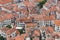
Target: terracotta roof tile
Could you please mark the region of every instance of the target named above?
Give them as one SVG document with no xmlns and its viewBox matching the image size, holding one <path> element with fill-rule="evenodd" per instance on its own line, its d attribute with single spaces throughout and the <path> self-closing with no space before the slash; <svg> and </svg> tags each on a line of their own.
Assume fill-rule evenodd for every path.
<svg viewBox="0 0 60 40">
<path fill-rule="evenodd" d="M 24 38 L 19 35 L 20 36 L 17 36 L 13 39 L 18 40 L 16 39 L 20 40 L 24 40 Z"/>
<path fill-rule="evenodd" d="M 25 17 L 20 17 L 22 18 L 18 18 L 15 20 L 21 22 L 19 21 L 23 22 L 21 21 L 26 21 L 27 18 Z"/>
<path fill-rule="evenodd" d="M 26 27 L 36 27 L 37 25 L 37 23 L 26 23 Z"/>
<path fill-rule="evenodd" d="M 25 38 L 25 37 L 29 36 L 28 33 L 24 33 L 26 34 L 21 34 L 21 37 Z"/>
<path fill-rule="evenodd" d="M 11 2 L 13 2 L 13 0 L 0 0 L 0 4 L 5 4 Z"/>
<path fill-rule="evenodd" d="M 31 31 L 30 27 L 25 26 L 27 27 L 24 29 L 26 29 L 26 33 L 31 33 Z"/>
<path fill-rule="evenodd" d="M 16 29 L 16 34 L 20 35 L 20 32 L 17 30 Z"/>
<path fill-rule="evenodd" d="M 60 36 L 60 32 L 56 32 L 52 33 L 52 35 L 53 37 L 58 36 L 59 37 Z"/>
<path fill-rule="evenodd" d="M 43 18 L 43 16 L 41 15 L 33 15 L 32 18 L 33 16 L 34 20 L 42 20 Z"/>
<path fill-rule="evenodd" d="M 53 3 L 55 1 L 53 0 L 48 0 L 49 3 Z"/>
<path fill-rule="evenodd" d="M 14 28 L 12 28 L 5 33 L 8 35 L 9 35 L 16 31 L 16 29 Z"/>
<path fill-rule="evenodd" d="M 36 36 L 40 36 L 40 32 L 37 28 L 34 32 L 34 33 Z"/>
<path fill-rule="evenodd" d="M 43 20 L 45 21 L 50 20 L 49 16 L 43 15 Z"/>
<path fill-rule="evenodd" d="M 43 0 L 32 0 L 35 2 L 41 2 Z"/>
<path fill-rule="evenodd" d="M 18 6 L 17 6 L 13 8 L 14 11 L 19 12 L 21 11 L 19 7 L 18 9 Z"/>
<path fill-rule="evenodd" d="M 32 17 L 19 17 L 21 18 L 17 18 L 16 21 L 19 22 L 17 21 L 21 22 L 19 21 L 24 22 L 31 22 L 32 21 Z"/>
<path fill-rule="evenodd" d="M 14 13 L 13 16 L 16 17 L 19 15 Z"/>
<path fill-rule="evenodd" d="M 44 9 L 42 9 L 42 12 L 43 14 L 47 14 L 51 11 Z"/>
<path fill-rule="evenodd" d="M 49 7 L 51 7 L 51 4 L 48 2 L 47 1 L 44 5 L 44 6 Z"/>
<path fill-rule="evenodd" d="M 49 26 L 48 25 L 47 30 L 48 32 L 53 33 L 54 31 L 53 27 Z"/>
<path fill-rule="evenodd" d="M 55 20 L 55 16 L 53 15 L 52 14 L 49 18 L 51 19 L 49 20 Z"/>
<path fill-rule="evenodd" d="M 23 2 L 25 6 L 33 7 L 32 6 L 34 7 L 35 6 L 34 2 L 25 1 Z"/>
<path fill-rule="evenodd" d="M 60 36 L 60 32 L 57 32 L 57 35 Z"/>
<path fill-rule="evenodd" d="M 5 27 L 4 26 L 1 30 L 5 32 L 6 32 L 10 29 L 6 27 Z"/>
<path fill-rule="evenodd" d="M 26 5 L 24 6 L 29 6 L 29 2 L 27 1 L 22 2 Z"/>
<path fill-rule="evenodd" d="M 36 37 L 31 40 L 40 40 L 39 37 Z"/>
<path fill-rule="evenodd" d="M 47 28 L 43 26 L 40 28 L 42 31 L 46 29 Z"/>
<path fill-rule="evenodd" d="M 11 11 L 12 10 L 18 12 L 20 12 L 20 8 L 18 8 L 17 4 L 10 4 L 12 5 L 4 6 L 3 7 Z"/>
<path fill-rule="evenodd" d="M 16 21 L 19 22 L 20 22 L 20 18 L 17 18 Z"/>
<path fill-rule="evenodd" d="M 6 20 L 7 19 L 10 19 L 14 17 L 12 13 L 9 13 L 4 16 Z"/>
<path fill-rule="evenodd" d="M 57 10 L 56 6 L 52 6 L 49 10 L 52 12 L 56 11 Z"/>
<path fill-rule="evenodd" d="M 2 16 L 0 16 L 0 21 L 1 23 L 4 19 L 4 17 Z"/>
<path fill-rule="evenodd" d="M 55 7 L 57 8 L 57 12 L 60 13 L 60 7 L 59 6 Z"/>
<path fill-rule="evenodd" d="M 58 26 L 60 26 L 60 20 L 54 20 L 54 24 Z"/>
<path fill-rule="evenodd" d="M 6 13 L 6 11 L 2 10 L 1 12 L 0 10 L 0 15 L 4 16 Z"/>
</svg>

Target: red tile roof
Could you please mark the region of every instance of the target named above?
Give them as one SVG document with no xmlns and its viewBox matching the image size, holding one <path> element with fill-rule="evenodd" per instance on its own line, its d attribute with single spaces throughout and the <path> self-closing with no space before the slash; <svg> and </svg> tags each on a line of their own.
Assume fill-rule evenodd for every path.
<svg viewBox="0 0 60 40">
<path fill-rule="evenodd" d="M 13 2 L 13 0 L 0 0 L 0 4 L 5 4 L 11 2 Z"/>
<path fill-rule="evenodd" d="M 30 7 L 34 7 L 35 6 L 34 2 L 24 1 L 24 3 L 23 1 L 24 5 L 28 7 L 29 6 Z"/>
<path fill-rule="evenodd" d="M 32 0 L 35 2 L 41 2 L 43 0 Z"/>
<path fill-rule="evenodd" d="M 37 23 L 26 23 L 26 27 L 36 27 L 37 25 Z"/>
<path fill-rule="evenodd" d="M 57 10 L 56 6 L 52 6 L 49 10 L 51 11 L 49 12 L 53 12 Z"/>
<path fill-rule="evenodd" d="M 50 15 L 49 19 L 50 17 L 50 20 L 55 20 L 55 18 L 56 20 L 55 15 Z"/>
<path fill-rule="evenodd" d="M 23 40 L 25 39 L 21 36 L 19 35 L 14 38 L 16 40 Z"/>
<path fill-rule="evenodd" d="M 40 36 L 40 30 L 36 29 L 34 32 L 35 36 Z"/>
<path fill-rule="evenodd" d="M 50 20 L 49 16 L 43 15 L 43 20 L 45 21 Z"/>
<path fill-rule="evenodd" d="M 53 33 L 54 31 L 53 27 L 49 26 L 48 25 L 47 30 L 49 33 Z"/>
<path fill-rule="evenodd" d="M 2 16 L 0 16 L 0 21 L 1 23 L 4 19 L 4 17 Z"/>
<path fill-rule="evenodd" d="M 16 31 L 16 29 L 14 28 L 12 28 L 5 33 L 8 35 L 9 35 Z"/>
<path fill-rule="evenodd" d="M 0 30 L 6 32 L 10 29 L 9 28 L 5 27 L 4 27 Z"/>
<path fill-rule="evenodd" d="M 14 17 L 12 13 L 9 13 L 4 16 L 6 18 L 4 19 L 8 19 L 6 20 L 10 19 Z"/>
<path fill-rule="evenodd" d="M 54 20 L 54 24 L 58 26 L 60 26 L 60 20 Z"/>
</svg>

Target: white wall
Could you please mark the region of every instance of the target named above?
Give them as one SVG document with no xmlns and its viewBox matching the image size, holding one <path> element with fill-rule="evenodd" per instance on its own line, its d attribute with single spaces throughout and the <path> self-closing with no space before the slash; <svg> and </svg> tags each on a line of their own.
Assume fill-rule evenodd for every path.
<svg viewBox="0 0 60 40">
<path fill-rule="evenodd" d="M 3 24 L 7 25 L 11 24 L 11 20 L 4 20 Z"/>
<path fill-rule="evenodd" d="M 60 13 L 56 12 L 57 18 L 58 19 L 60 19 Z"/>
<path fill-rule="evenodd" d="M 55 25 L 55 31 L 58 32 L 59 31 L 59 27 Z"/>
<path fill-rule="evenodd" d="M 9 36 L 12 36 L 12 38 L 16 36 L 16 31 L 14 32 Z"/>
<path fill-rule="evenodd" d="M 0 34 L 2 34 L 2 31 L 0 29 Z"/>
<path fill-rule="evenodd" d="M 0 28 L 2 28 L 3 23 L 1 21 L 0 24 Z"/>
<path fill-rule="evenodd" d="M 3 31 L 1 31 L 1 37 L 2 35 L 5 39 L 6 37 L 6 33 Z"/>
</svg>

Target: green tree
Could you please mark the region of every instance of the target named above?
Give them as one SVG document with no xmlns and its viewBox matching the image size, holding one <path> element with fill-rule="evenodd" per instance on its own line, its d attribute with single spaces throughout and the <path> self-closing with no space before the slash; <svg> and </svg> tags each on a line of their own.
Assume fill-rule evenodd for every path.
<svg viewBox="0 0 60 40">
<path fill-rule="evenodd" d="M 48 0 L 42 0 L 42 2 L 40 2 L 36 5 L 40 8 L 44 7 L 43 6 L 47 1 Z"/>
<path fill-rule="evenodd" d="M 1 36 L 0 35 L 0 40 L 4 40 L 5 39 Z"/>
<path fill-rule="evenodd" d="M 21 33 L 19 34 L 23 34 L 23 30 L 22 29 L 18 29 L 18 31 Z"/>
<path fill-rule="evenodd" d="M 6 27 L 11 28 L 11 25 L 7 25 Z"/>
</svg>

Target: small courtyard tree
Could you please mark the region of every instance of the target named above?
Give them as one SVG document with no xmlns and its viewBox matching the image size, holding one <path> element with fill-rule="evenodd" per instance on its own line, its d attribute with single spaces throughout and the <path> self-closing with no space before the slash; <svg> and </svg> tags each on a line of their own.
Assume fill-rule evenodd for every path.
<svg viewBox="0 0 60 40">
<path fill-rule="evenodd" d="M 40 8 L 42 8 L 45 3 L 47 2 L 47 0 L 43 0 L 36 5 Z"/>
<path fill-rule="evenodd" d="M 0 40 L 4 40 L 5 39 L 1 36 L 0 35 Z"/>
<path fill-rule="evenodd" d="M 5 27 L 10 28 L 11 28 L 11 25 L 8 25 Z"/>
</svg>

